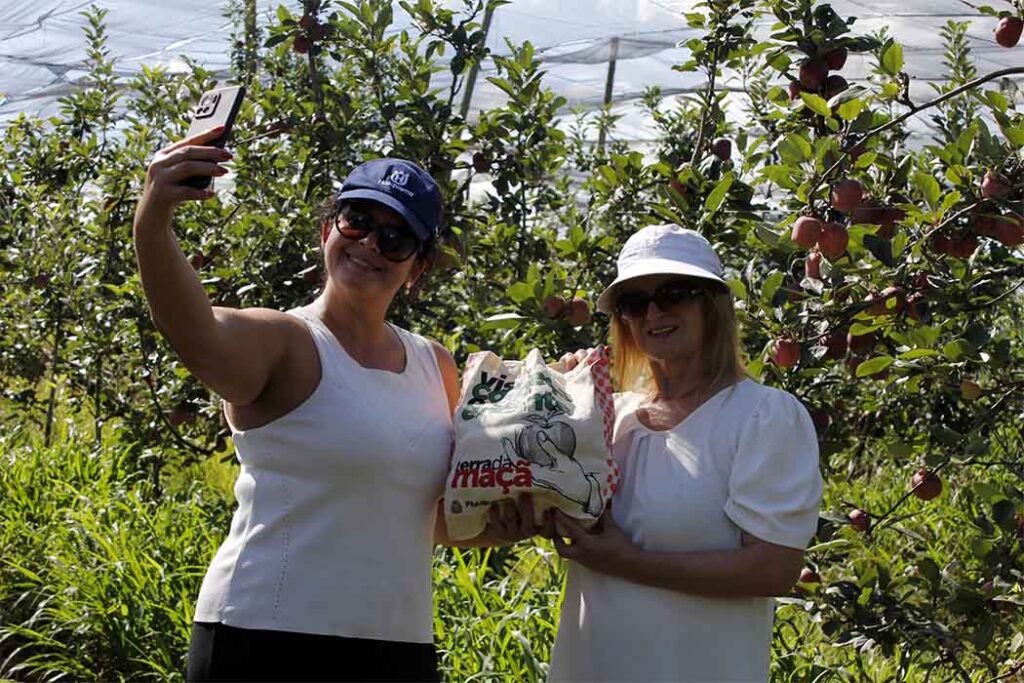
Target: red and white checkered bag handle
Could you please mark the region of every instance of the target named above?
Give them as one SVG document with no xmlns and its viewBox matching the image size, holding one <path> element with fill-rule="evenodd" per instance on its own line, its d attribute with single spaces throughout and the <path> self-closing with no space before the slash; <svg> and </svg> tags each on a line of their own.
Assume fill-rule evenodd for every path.
<svg viewBox="0 0 1024 683">
<path fill-rule="evenodd" d="M 609 371 L 610 363 L 608 352 L 608 347 L 602 345 L 591 351 L 583 362 L 589 366 L 595 389 L 595 400 L 602 414 L 604 439 L 608 452 L 607 464 L 610 469 L 602 488 L 606 498 L 617 490 L 619 482 L 620 472 L 618 465 L 612 456 L 613 433 L 615 421 L 615 413 L 612 384 Z"/>
</svg>

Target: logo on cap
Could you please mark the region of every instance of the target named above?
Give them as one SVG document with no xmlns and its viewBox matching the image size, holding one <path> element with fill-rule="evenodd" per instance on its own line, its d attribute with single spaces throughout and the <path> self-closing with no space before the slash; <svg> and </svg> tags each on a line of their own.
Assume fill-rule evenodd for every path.
<svg viewBox="0 0 1024 683">
<path fill-rule="evenodd" d="M 403 188 L 407 183 L 410 177 L 407 171 L 400 169 L 394 169 L 391 173 L 388 180 L 396 185 Z"/>
</svg>

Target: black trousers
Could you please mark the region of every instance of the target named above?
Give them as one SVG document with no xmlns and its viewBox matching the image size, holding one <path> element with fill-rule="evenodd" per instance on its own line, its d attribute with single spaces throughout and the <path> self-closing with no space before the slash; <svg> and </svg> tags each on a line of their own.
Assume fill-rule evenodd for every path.
<svg viewBox="0 0 1024 683">
<path fill-rule="evenodd" d="M 266 630 L 243 629 L 222 624 L 196 622 L 193 626 L 188 658 L 187 679 L 190 683 L 213 681 L 374 681 L 439 682 L 435 649 L 433 645 Z"/>
</svg>

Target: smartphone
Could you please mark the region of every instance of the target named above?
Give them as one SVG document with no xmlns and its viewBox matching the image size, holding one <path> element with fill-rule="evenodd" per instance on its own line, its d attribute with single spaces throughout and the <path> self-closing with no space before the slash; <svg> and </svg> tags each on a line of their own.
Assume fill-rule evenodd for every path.
<svg viewBox="0 0 1024 683">
<path fill-rule="evenodd" d="M 218 88 L 205 92 L 201 97 L 194 113 L 187 137 L 193 136 L 222 124 L 225 128 L 220 136 L 205 144 L 223 148 L 228 140 L 245 92 L 245 86 L 229 86 L 231 87 Z M 206 189 L 210 184 L 212 176 L 193 176 L 185 179 L 184 184 L 198 189 Z"/>
</svg>

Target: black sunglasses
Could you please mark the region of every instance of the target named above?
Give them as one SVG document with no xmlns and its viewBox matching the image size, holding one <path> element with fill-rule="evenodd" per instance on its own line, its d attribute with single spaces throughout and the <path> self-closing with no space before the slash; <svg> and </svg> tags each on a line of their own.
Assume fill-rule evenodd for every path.
<svg viewBox="0 0 1024 683">
<path fill-rule="evenodd" d="M 625 291 L 617 297 L 614 306 L 614 311 L 621 319 L 640 319 L 646 315 L 649 305 L 652 301 L 663 311 L 667 311 L 673 307 L 702 295 L 706 290 L 700 286 L 685 280 L 672 280 L 657 287 L 653 293 L 649 293 L 641 291 Z"/>
<path fill-rule="evenodd" d="M 419 251 L 422 245 L 419 239 L 407 228 L 403 226 L 385 225 L 377 223 L 368 213 L 352 205 L 344 205 L 335 220 L 335 227 L 342 236 L 348 239 L 359 240 L 363 239 L 372 232 L 376 233 L 377 246 L 382 256 L 393 262 L 403 262 Z"/>
</svg>

